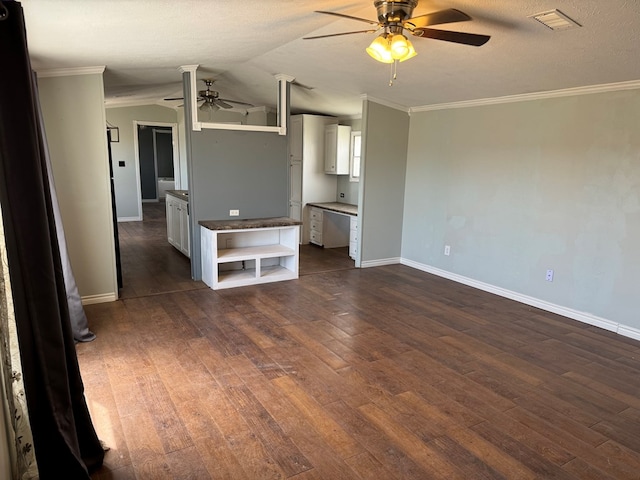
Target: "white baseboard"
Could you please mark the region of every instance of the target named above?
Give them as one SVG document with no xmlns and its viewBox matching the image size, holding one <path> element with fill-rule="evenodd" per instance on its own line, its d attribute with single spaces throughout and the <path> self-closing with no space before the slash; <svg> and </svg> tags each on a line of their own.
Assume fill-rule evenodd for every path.
<svg viewBox="0 0 640 480">
<path fill-rule="evenodd" d="M 382 259 L 366 261 L 361 261 L 361 268 L 365 268 L 372 267 L 388 265 L 397 264 L 401 263 L 401 257 L 394 257 L 392 258 Z"/>
<path fill-rule="evenodd" d="M 113 302 L 118 300 L 116 293 L 107 293 L 109 294 L 104 294 L 84 296 L 81 299 L 83 305 L 88 305 L 102 303 Z"/>
<path fill-rule="evenodd" d="M 434 267 L 406 259 L 402 258 L 400 263 L 404 265 L 460 283 L 532 306 L 550 312 L 610 331 L 617 333 L 624 336 L 640 340 L 640 329 L 620 324 L 616 322 L 587 313 L 565 307 L 489 284 L 482 282 Z"/>
<path fill-rule="evenodd" d="M 141 221 L 142 221 L 142 217 L 118 217 L 117 221 L 120 222 Z"/>
</svg>

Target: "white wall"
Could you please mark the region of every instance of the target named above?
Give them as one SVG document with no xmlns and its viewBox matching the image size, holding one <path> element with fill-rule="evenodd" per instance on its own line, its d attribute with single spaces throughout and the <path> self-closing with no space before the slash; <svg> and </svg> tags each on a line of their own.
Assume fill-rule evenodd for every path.
<svg viewBox="0 0 640 480">
<path fill-rule="evenodd" d="M 51 159 L 54 181 L 56 188 L 72 266 L 80 294 L 85 302 L 114 301 L 117 297 L 117 285 L 115 265 L 115 248 L 106 134 L 103 79 L 101 74 L 90 74 L 47 77 L 47 72 L 38 72 L 39 93 Z"/>
<path fill-rule="evenodd" d="M 119 142 L 111 142 L 116 200 L 116 210 L 119 221 L 132 220 L 138 220 L 142 218 L 141 205 L 138 196 L 138 179 L 136 169 L 134 141 L 134 135 L 138 134 L 134 126 L 134 121 L 146 122 L 178 123 L 178 113 L 173 109 L 157 105 L 146 105 L 142 106 L 106 108 L 106 119 L 110 124 L 119 128 Z M 125 167 L 119 167 L 119 161 L 125 161 Z"/>
<path fill-rule="evenodd" d="M 640 329 L 640 314 L 636 304 L 640 271 L 640 92 L 635 90 L 548 99 L 506 104 L 415 113 L 411 115 L 403 229 L 402 257 L 419 265 L 431 267 L 567 309 L 569 315 L 616 331 L 618 324 Z M 553 282 L 544 281 L 547 268 L 555 271 Z M 451 245 L 451 256 L 443 256 L 444 245 Z"/>
</svg>

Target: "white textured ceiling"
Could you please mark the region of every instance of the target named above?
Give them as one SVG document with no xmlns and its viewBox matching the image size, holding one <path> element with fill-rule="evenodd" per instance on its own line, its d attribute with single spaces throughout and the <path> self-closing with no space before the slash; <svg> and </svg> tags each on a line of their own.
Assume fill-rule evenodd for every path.
<svg viewBox="0 0 640 480">
<path fill-rule="evenodd" d="M 362 94 L 407 108 L 419 106 L 635 80 L 640 79 L 640 2 L 636 0 L 421 0 L 413 15 L 418 15 L 446 8 L 458 8 L 474 18 L 471 22 L 449 24 L 440 28 L 492 35 L 491 41 L 479 48 L 422 38 L 411 39 L 419 55 L 399 65 L 397 82 L 389 88 L 389 66 L 373 61 L 364 51 L 375 35 L 361 34 L 314 40 L 301 40 L 305 36 L 366 29 L 365 23 L 318 14 L 313 10 L 328 10 L 376 20 L 376 13 L 371 0 L 44 0 L 22 0 L 32 63 L 35 70 L 105 65 L 105 93 L 108 104 L 161 100 L 168 96 L 181 95 L 179 65 L 199 64 L 199 78 L 216 78 L 215 88 L 223 98 L 242 100 L 258 105 L 275 106 L 276 84 L 273 75 L 280 73 L 294 76 L 299 83 L 313 88 L 293 87 L 292 110 L 342 115 L 359 115 Z M 582 25 L 580 29 L 552 31 L 528 17 L 556 7 Z"/>
</svg>

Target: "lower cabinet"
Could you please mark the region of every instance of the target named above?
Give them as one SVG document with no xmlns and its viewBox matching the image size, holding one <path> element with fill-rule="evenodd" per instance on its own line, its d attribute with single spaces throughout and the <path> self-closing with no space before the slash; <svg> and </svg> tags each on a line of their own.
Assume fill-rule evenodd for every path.
<svg viewBox="0 0 640 480">
<path fill-rule="evenodd" d="M 357 224 L 357 217 L 350 217 L 350 226 L 349 249 L 349 255 L 352 259 L 356 260 L 357 250 L 358 233 Z"/>
<path fill-rule="evenodd" d="M 190 244 L 189 221 L 189 211 L 188 202 L 168 194 L 166 197 L 166 208 L 167 234 L 168 242 L 176 248 L 182 253 L 190 258 Z"/>
<path fill-rule="evenodd" d="M 309 235 L 309 242 L 315 244 L 323 247 L 323 210 L 313 207 L 309 207 L 309 213 L 310 221 L 309 226 L 310 230 Z"/>
<path fill-rule="evenodd" d="M 353 236 L 352 230 L 357 227 L 357 217 L 345 213 L 341 213 L 311 206 L 309 210 L 310 223 L 309 224 L 309 242 L 327 248 L 332 248 L 350 246 L 350 256 L 355 259 L 355 253 L 351 256 L 351 243 L 356 242 L 358 238 Z M 352 247 L 355 248 L 355 243 Z"/>
<path fill-rule="evenodd" d="M 201 243 L 202 280 L 213 290 L 294 279 L 298 278 L 299 242 L 299 225 L 227 230 L 214 230 L 200 225 Z"/>
</svg>

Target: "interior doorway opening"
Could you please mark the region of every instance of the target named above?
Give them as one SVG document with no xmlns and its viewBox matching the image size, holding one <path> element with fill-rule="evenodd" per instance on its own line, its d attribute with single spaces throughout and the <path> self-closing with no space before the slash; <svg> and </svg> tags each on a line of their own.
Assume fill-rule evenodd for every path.
<svg viewBox="0 0 640 480">
<path fill-rule="evenodd" d="M 166 191 L 178 188 L 181 176 L 177 136 L 177 124 L 170 123 L 135 121 L 134 125 L 135 129 L 134 142 L 139 210 L 142 214 L 142 203 L 155 203 L 165 200 Z"/>
</svg>

